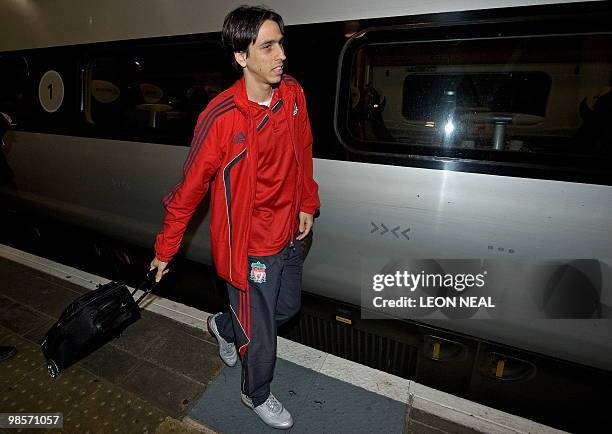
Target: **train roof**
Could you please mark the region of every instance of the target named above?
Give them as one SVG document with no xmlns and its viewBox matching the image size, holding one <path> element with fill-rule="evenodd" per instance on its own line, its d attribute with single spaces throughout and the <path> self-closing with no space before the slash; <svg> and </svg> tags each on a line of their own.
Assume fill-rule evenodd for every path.
<svg viewBox="0 0 612 434">
<path fill-rule="evenodd" d="M 95 0 L 56 0 L 52 2 L 29 0 L 2 0 L 0 52 L 37 48 L 142 38 L 215 32 L 220 30 L 225 14 L 244 1 L 228 1 L 221 7 L 217 1 L 205 0 L 149 0 L 145 2 L 133 0 L 109 0 L 102 2 Z M 390 17 L 470 10 L 567 3 L 576 3 L 575 0 L 548 1 L 544 0 L 437 0 L 426 2 L 419 0 L 344 0 L 304 2 L 300 0 L 268 0 L 266 4 L 281 14 L 288 25 Z"/>
</svg>

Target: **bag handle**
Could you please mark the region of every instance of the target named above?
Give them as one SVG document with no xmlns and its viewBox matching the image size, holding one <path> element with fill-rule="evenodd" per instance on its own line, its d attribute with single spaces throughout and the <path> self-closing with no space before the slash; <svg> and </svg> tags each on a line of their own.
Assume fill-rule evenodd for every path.
<svg viewBox="0 0 612 434">
<path fill-rule="evenodd" d="M 147 272 L 145 280 L 132 290 L 131 294 L 132 298 L 139 289 L 144 292 L 136 301 L 136 305 L 139 305 L 140 301 L 154 289 L 159 283 L 155 281 L 155 277 L 157 273 L 157 268 L 152 269 Z M 166 270 L 170 270 L 172 268 L 167 265 Z"/>
</svg>

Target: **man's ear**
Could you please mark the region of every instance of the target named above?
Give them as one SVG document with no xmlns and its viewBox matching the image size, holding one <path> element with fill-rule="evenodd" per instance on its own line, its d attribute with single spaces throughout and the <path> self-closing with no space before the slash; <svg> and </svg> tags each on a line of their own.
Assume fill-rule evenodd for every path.
<svg viewBox="0 0 612 434">
<path fill-rule="evenodd" d="M 247 52 L 245 51 L 243 52 L 234 52 L 235 59 L 238 64 L 242 67 L 246 67 Z"/>
</svg>

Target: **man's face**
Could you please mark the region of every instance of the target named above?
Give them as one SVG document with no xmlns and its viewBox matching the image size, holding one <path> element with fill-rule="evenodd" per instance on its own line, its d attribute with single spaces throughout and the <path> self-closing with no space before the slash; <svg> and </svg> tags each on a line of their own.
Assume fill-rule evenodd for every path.
<svg viewBox="0 0 612 434">
<path fill-rule="evenodd" d="M 235 53 L 236 61 L 243 67 L 244 75 L 253 82 L 271 85 L 279 83 L 281 81 L 283 70 L 283 63 L 286 58 L 283 46 L 283 36 L 277 23 L 267 19 L 260 27 L 256 41 L 249 46 L 248 53 Z"/>
</svg>

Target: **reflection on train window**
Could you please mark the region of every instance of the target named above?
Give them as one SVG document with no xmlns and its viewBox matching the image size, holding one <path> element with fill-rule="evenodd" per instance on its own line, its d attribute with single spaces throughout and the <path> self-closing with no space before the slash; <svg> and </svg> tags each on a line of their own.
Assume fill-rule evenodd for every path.
<svg viewBox="0 0 612 434">
<path fill-rule="evenodd" d="M 405 145 L 406 153 L 414 151 L 414 146 L 452 148 L 483 150 L 575 154 L 610 153 L 612 148 L 611 122 L 612 116 L 612 37 L 608 35 L 568 35 L 564 36 L 522 37 L 457 41 L 369 43 L 354 51 L 350 76 L 350 101 L 347 126 L 352 141 L 361 144 L 361 148 L 373 151 L 382 143 L 394 143 L 394 149 Z"/>
<path fill-rule="evenodd" d="M 129 132 L 144 132 L 152 135 L 182 137 L 191 136 L 198 115 L 212 99 L 227 86 L 228 75 L 223 51 L 220 45 L 211 43 L 149 47 L 101 53 L 91 58 L 86 69 L 86 83 L 84 107 L 85 120 L 108 131 Z"/>
</svg>

